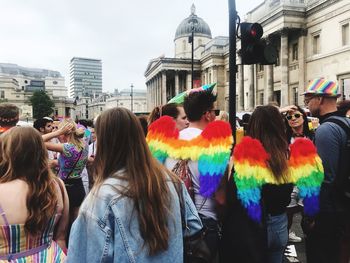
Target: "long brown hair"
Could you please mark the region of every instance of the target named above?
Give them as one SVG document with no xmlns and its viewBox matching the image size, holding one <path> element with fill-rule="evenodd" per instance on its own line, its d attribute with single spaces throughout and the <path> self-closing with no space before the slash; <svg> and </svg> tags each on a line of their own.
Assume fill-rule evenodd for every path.
<svg viewBox="0 0 350 263">
<path fill-rule="evenodd" d="M 128 110 L 124 108 L 112 108 L 102 113 L 98 118 L 95 125 L 97 140 L 97 148 L 95 160 L 96 170 L 96 182 L 94 190 L 98 189 L 105 179 L 112 176 L 116 172 L 125 168 L 125 176 L 119 178 L 128 182 L 128 188 L 120 190 L 121 194 L 132 199 L 134 203 L 134 208 L 137 213 L 140 231 L 143 239 L 149 250 L 149 255 L 154 255 L 160 252 L 168 249 L 169 230 L 167 225 L 168 221 L 171 203 L 170 191 L 166 182 L 168 178 L 176 182 L 176 178 L 153 158 L 150 152 L 147 144 L 140 124 L 136 116 Z"/>
<path fill-rule="evenodd" d="M 287 173 L 288 143 L 286 139 L 286 133 L 283 118 L 277 108 L 273 106 L 258 106 L 254 111 L 250 118 L 248 125 L 247 134 L 253 138 L 260 140 L 264 147 L 267 152 L 270 156 L 268 163 L 276 179 L 286 179 Z"/>
<path fill-rule="evenodd" d="M 47 150 L 39 132 L 31 127 L 14 127 L 0 136 L 0 183 L 10 182 L 16 179 L 24 180 L 29 186 L 28 194 L 26 200 L 26 204 L 28 211 L 28 217 L 25 223 L 25 230 L 31 234 L 35 235 L 41 232 L 47 227 L 47 223 L 55 213 L 57 202 L 57 194 L 54 182 L 54 176 L 49 168 L 48 163 Z"/>
</svg>

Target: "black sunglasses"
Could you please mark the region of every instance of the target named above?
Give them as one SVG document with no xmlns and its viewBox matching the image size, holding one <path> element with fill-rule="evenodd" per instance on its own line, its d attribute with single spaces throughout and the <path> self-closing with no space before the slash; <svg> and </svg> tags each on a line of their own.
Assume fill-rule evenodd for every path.
<svg viewBox="0 0 350 263">
<path fill-rule="evenodd" d="M 220 110 L 218 109 L 214 109 L 216 110 L 207 110 L 210 112 L 214 111 L 215 112 L 215 116 L 219 116 L 220 114 Z"/>
<path fill-rule="evenodd" d="M 301 117 L 302 115 L 298 113 L 297 113 L 293 115 L 288 115 L 286 116 L 287 120 L 291 120 L 293 117 L 293 116 L 297 119 Z"/>
</svg>

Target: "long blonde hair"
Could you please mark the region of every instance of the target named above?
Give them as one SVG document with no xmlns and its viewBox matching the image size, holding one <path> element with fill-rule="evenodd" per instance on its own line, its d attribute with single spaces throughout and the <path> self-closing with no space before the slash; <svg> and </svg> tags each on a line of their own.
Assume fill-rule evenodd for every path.
<svg viewBox="0 0 350 263">
<path fill-rule="evenodd" d="M 26 204 L 28 211 L 28 217 L 25 223 L 25 230 L 34 235 L 40 233 L 47 227 L 47 223 L 55 213 L 57 204 L 57 194 L 54 182 L 54 176 L 49 168 L 48 163 L 47 150 L 39 132 L 31 127 L 14 127 L 0 136 L 0 183 L 10 182 L 16 179 L 24 180 L 29 186 L 28 194 L 26 200 Z"/>
<path fill-rule="evenodd" d="M 146 142 L 142 128 L 136 116 L 128 110 L 124 108 L 112 108 L 102 113 L 98 118 L 95 125 L 97 140 L 97 150 L 95 159 L 96 171 L 96 186 L 98 188 L 102 184 L 104 180 L 111 176 L 121 169 L 125 169 L 125 176 L 119 178 L 128 182 L 128 187 L 121 192 L 121 194 L 132 199 L 134 203 L 134 207 L 137 213 L 140 232 L 143 239 L 149 250 L 149 255 L 154 255 L 159 252 L 167 250 L 169 237 L 168 221 L 171 205 L 171 196 L 169 188 L 167 184 L 167 179 L 178 183 L 178 179 L 156 160 L 153 158 Z"/>
<path fill-rule="evenodd" d="M 85 132 L 82 128 L 78 128 L 76 123 L 71 119 L 64 119 L 59 125 L 59 129 L 68 123 L 73 125 L 73 128 L 65 135 L 68 136 L 68 141 L 76 146 L 81 150 L 84 148 L 84 143 L 82 140 L 84 136 Z"/>
</svg>

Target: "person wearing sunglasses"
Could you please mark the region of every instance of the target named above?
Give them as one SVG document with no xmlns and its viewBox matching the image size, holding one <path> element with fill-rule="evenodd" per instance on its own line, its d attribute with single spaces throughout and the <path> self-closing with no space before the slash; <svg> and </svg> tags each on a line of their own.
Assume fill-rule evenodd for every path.
<svg viewBox="0 0 350 263">
<path fill-rule="evenodd" d="M 299 106 L 295 106 L 289 108 L 285 115 L 285 121 L 287 140 L 289 144 L 292 144 L 296 138 L 307 138 L 313 141 L 314 133 L 309 129 L 307 116 L 304 110 Z M 295 186 L 293 189 L 291 196 L 291 201 L 287 208 L 288 226 L 288 236 L 289 242 L 297 243 L 302 241 L 302 238 L 296 235 L 295 232 L 291 231 L 291 227 L 293 223 L 293 219 L 294 215 L 302 211 L 303 204 L 302 199 L 298 198 L 299 189 Z"/>
</svg>

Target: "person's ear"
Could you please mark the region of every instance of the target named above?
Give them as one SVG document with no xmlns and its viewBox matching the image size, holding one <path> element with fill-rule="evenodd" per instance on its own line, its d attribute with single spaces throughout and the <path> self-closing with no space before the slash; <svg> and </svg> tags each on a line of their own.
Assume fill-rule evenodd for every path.
<svg viewBox="0 0 350 263">
<path fill-rule="evenodd" d="M 39 129 L 41 133 L 44 133 L 45 132 L 45 128 L 40 127 Z"/>
<path fill-rule="evenodd" d="M 211 119 L 211 115 L 210 117 L 211 113 L 210 111 L 206 111 L 204 114 L 205 118 L 205 120 L 210 121 Z"/>
</svg>

